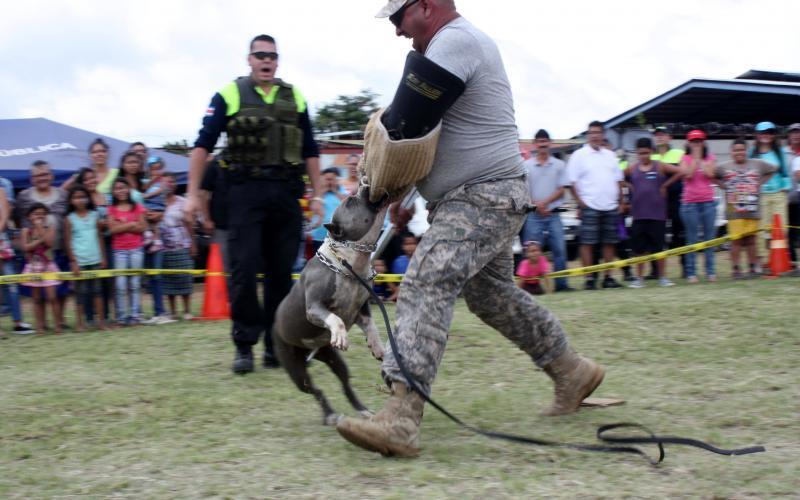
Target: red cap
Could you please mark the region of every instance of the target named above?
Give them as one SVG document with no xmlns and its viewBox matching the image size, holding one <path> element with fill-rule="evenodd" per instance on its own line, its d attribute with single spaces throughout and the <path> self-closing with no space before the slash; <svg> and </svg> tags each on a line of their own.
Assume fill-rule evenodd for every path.
<svg viewBox="0 0 800 500">
<path fill-rule="evenodd" d="M 705 133 L 701 130 L 695 129 L 696 130 L 691 130 L 687 135 L 687 140 L 691 141 L 694 140 L 706 140 L 707 137 Z"/>
</svg>

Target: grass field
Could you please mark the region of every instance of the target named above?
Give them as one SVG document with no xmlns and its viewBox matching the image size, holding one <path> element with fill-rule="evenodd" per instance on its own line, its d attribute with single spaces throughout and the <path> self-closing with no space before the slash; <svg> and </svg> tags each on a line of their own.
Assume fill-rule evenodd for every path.
<svg viewBox="0 0 800 500">
<path fill-rule="evenodd" d="M 575 347 L 606 365 L 609 374 L 596 395 L 625 398 L 627 404 L 554 419 L 537 416 L 551 398 L 551 382 L 521 353 L 458 304 L 447 352 L 434 389 L 434 397 L 457 415 L 486 428 L 556 440 L 593 443 L 596 426 L 621 420 L 646 424 L 661 434 L 695 437 L 725 448 L 764 444 L 768 453 L 729 458 L 690 448 L 668 446 L 665 464 L 652 468 L 642 458 L 531 447 L 489 440 L 461 430 L 429 407 L 423 422 L 423 455 L 415 460 L 386 459 L 357 449 L 341 439 L 333 428 L 323 427 L 317 402 L 294 388 L 283 371 L 261 369 L 243 378 L 229 372 L 232 351 L 225 323 L 184 322 L 174 325 L 55 336 L 8 336 L 0 345 L 0 498 L 130 497 L 141 498 L 345 498 L 648 497 L 761 498 L 798 495 L 800 480 L 798 291 L 800 280 L 732 282 L 727 277 L 715 284 L 561 294 L 541 299 L 560 316 Z M 354 328 L 352 348 L 346 355 L 358 394 L 374 410 L 383 404 L 378 366 Z M 316 363 L 311 372 L 339 411 L 353 414 L 328 369 Z"/>
</svg>

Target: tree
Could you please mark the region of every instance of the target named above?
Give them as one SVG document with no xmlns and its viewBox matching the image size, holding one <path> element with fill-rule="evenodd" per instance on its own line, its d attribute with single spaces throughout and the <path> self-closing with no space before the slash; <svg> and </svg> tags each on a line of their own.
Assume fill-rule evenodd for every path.
<svg viewBox="0 0 800 500">
<path fill-rule="evenodd" d="M 374 98 L 379 96 L 368 89 L 364 89 L 358 95 L 340 95 L 334 102 L 321 106 L 313 120 L 317 132 L 322 133 L 357 130 L 362 131 L 365 127 L 371 114 L 375 112 L 379 107 Z"/>
<path fill-rule="evenodd" d="M 191 149 L 187 141 L 184 139 L 180 141 L 171 142 L 167 142 L 158 148 L 159 149 L 168 152 L 184 156 L 188 155 L 190 149 Z"/>
</svg>

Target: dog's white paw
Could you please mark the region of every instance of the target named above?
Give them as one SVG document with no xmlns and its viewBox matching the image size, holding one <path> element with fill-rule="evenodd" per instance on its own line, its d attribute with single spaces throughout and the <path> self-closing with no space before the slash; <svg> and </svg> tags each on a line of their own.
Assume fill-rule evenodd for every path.
<svg viewBox="0 0 800 500">
<path fill-rule="evenodd" d="M 334 314 L 330 314 L 325 320 L 325 322 L 328 326 L 331 336 L 330 345 L 336 349 L 347 350 L 349 346 L 347 331 L 344 324 L 340 318 Z"/>
<path fill-rule="evenodd" d="M 343 350 L 347 350 L 349 346 L 349 342 L 347 332 L 342 328 L 331 332 L 331 346 L 337 349 Z"/>
</svg>

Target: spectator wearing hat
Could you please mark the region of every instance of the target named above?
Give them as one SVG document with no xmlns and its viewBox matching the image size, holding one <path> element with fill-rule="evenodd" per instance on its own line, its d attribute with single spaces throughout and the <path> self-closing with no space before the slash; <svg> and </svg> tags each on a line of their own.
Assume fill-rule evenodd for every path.
<svg viewBox="0 0 800 500">
<path fill-rule="evenodd" d="M 784 153 L 787 163 L 790 167 L 790 174 L 791 188 L 788 194 L 788 203 L 787 207 L 788 215 L 788 225 L 791 226 L 788 231 L 788 239 L 791 259 L 795 268 L 794 274 L 800 276 L 800 259 L 798 259 L 797 248 L 800 244 L 800 182 L 798 182 L 798 175 L 794 168 L 798 163 L 797 158 L 800 158 L 800 123 L 794 123 L 789 126 L 787 132 L 788 138 Z"/>
<path fill-rule="evenodd" d="M 716 166 L 714 155 L 710 154 L 706 143 L 706 134 L 700 130 L 692 130 L 687 135 L 688 144 L 686 148 L 686 152 L 681 161 L 680 170 L 684 178 L 684 183 L 680 213 L 686 232 L 686 244 L 692 244 L 697 243 L 701 237 L 706 240 L 716 237 L 716 204 L 712 180 L 705 172 L 713 172 Z M 688 283 L 695 283 L 699 281 L 696 269 L 696 252 L 687 253 L 685 270 Z M 716 276 L 714 260 L 714 248 L 708 248 L 703 251 L 705 258 L 706 279 L 710 282 L 716 281 Z"/>
<path fill-rule="evenodd" d="M 143 204 L 146 210 L 150 211 L 163 213 L 166 207 L 163 183 L 163 175 L 166 167 L 163 159 L 157 156 L 150 156 L 147 161 L 148 173 L 148 178 L 142 179 L 143 199 Z M 149 244 L 148 253 L 154 253 L 163 249 L 163 243 L 160 238 L 159 225 L 155 218 L 151 217 L 153 220 L 148 223 L 150 234 L 146 234 L 146 239 L 149 239 Z"/>
<path fill-rule="evenodd" d="M 760 226 L 763 230 L 771 225 L 775 214 L 779 215 L 785 225 L 788 220 L 787 214 L 788 192 L 792 186 L 789 177 L 789 165 L 780 144 L 775 124 L 768 121 L 757 123 L 755 128 L 756 142 L 750 153 L 750 158 L 760 159 L 779 167 L 772 177 L 761 185 L 761 197 Z M 758 260 L 760 264 L 764 265 L 767 254 L 766 250 L 770 235 L 769 231 L 762 231 L 762 236 L 764 243 L 756 246 Z"/>
<path fill-rule="evenodd" d="M 669 249 L 685 245 L 685 231 L 680 215 L 681 196 L 683 189 L 682 176 L 677 176 L 667 189 L 667 217 L 666 222 L 671 234 L 671 238 L 668 244 Z M 651 156 L 652 160 L 666 165 L 679 166 L 684 153 L 683 149 L 671 147 L 672 136 L 670 131 L 667 127 L 661 126 L 655 129 L 653 135 L 655 150 Z M 657 264 L 653 261 L 650 275 L 646 279 L 655 279 L 657 274 Z M 681 255 L 680 259 L 683 270 L 683 275 L 685 278 L 685 255 Z"/>
<path fill-rule="evenodd" d="M 555 271 L 565 270 L 566 266 L 566 248 L 563 225 L 559 213 L 565 190 L 570 184 L 565 163 L 550 154 L 551 140 L 547 131 L 541 128 L 535 135 L 536 155 L 525 161 L 523 165 L 527 173 L 527 179 L 532 203 L 537 209 L 532 213 L 528 214 L 522 230 L 522 241 L 535 241 L 545 243 L 551 252 Z M 555 278 L 555 291 L 573 291 L 568 285 L 567 278 Z"/>
<path fill-rule="evenodd" d="M 327 235 L 327 229 L 322 224 L 331 222 L 335 210 L 347 196 L 348 194 L 344 187 L 339 183 L 339 170 L 335 167 L 328 167 L 321 172 L 322 184 L 325 191 L 321 197 L 324 211 L 323 221 L 313 220 L 318 218 L 318 215 L 313 218 L 311 227 L 315 227 L 311 232 L 313 243 L 313 248 L 315 252 L 321 247 Z"/>
<path fill-rule="evenodd" d="M 625 211 L 622 188 L 624 179 L 615 154 L 602 146 L 605 130 L 602 122 L 594 121 L 589 124 L 587 132 L 588 142 L 571 156 L 568 163 L 567 170 L 573 196 L 578 204 L 581 221 L 580 234 L 580 253 L 583 266 L 592 265 L 594 245 L 602 244 L 603 258 L 607 263 L 615 259 L 615 246 L 619 240 L 618 222 L 620 213 Z M 606 269 L 604 279 L 602 284 L 603 288 L 618 288 L 622 287 L 610 275 L 610 271 Z M 596 289 L 595 278 L 588 277 L 584 286 L 588 290 Z"/>
</svg>

